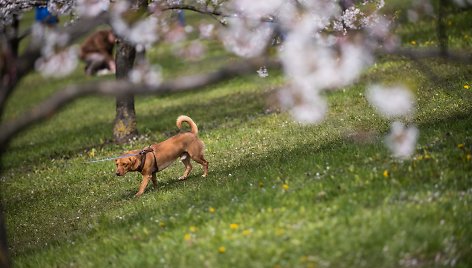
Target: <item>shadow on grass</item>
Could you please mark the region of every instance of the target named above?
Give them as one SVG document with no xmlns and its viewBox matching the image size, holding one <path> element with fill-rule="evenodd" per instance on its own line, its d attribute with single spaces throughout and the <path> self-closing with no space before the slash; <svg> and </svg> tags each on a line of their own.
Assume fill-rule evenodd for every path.
<svg viewBox="0 0 472 268">
<path fill-rule="evenodd" d="M 166 138 L 178 133 L 175 126 L 175 121 L 178 115 L 187 114 L 194 118 L 198 125 L 201 133 L 208 133 L 223 124 L 227 124 L 231 127 L 236 127 L 244 122 L 246 118 L 253 116 L 262 116 L 264 111 L 265 99 L 266 92 L 262 90 L 260 92 L 234 93 L 228 96 L 218 97 L 205 102 L 199 101 L 192 103 L 186 103 L 162 109 L 156 106 L 156 110 L 145 115 L 136 115 L 140 130 L 151 130 L 155 133 L 163 133 Z M 101 148 L 111 143 L 109 139 L 112 126 L 110 122 L 99 122 L 94 124 L 81 127 L 77 129 L 57 129 L 49 135 L 42 136 L 40 140 L 35 140 L 33 148 L 30 144 L 24 144 L 17 146 L 10 146 L 8 155 L 10 159 L 2 161 L 4 170 L 27 167 L 31 169 L 36 165 L 55 159 L 67 159 L 93 148 Z M 66 142 L 75 136 L 75 141 L 71 143 Z M 85 141 L 95 141 L 84 146 Z M 100 143 L 100 140 L 105 140 L 105 143 Z M 160 141 L 151 140 L 152 143 Z M 57 143 L 64 140 L 64 143 Z"/>
<path fill-rule="evenodd" d="M 293 170 L 294 163 L 304 162 L 308 159 L 316 159 L 325 161 L 324 157 L 340 156 L 344 159 L 338 159 L 341 166 L 353 164 L 363 166 L 363 159 L 352 158 L 348 152 L 357 151 L 373 150 L 376 145 L 360 145 L 352 143 L 346 143 L 342 137 L 334 137 L 323 144 L 299 144 L 295 147 L 286 148 L 282 145 L 275 150 L 267 151 L 262 155 L 256 157 L 240 156 L 246 158 L 243 165 L 239 165 L 237 160 L 225 167 L 217 166 L 212 167 L 213 172 L 206 178 L 200 178 L 197 172 L 185 181 L 185 198 L 181 194 L 173 195 L 170 200 L 165 200 L 154 207 L 143 209 L 127 215 L 125 219 L 118 221 L 112 218 L 107 218 L 103 214 L 121 204 L 138 204 L 140 199 L 133 198 L 138 185 L 133 183 L 133 187 L 123 192 L 102 198 L 100 210 L 97 217 L 101 217 L 100 224 L 106 227 L 106 233 L 118 233 L 126 231 L 138 222 L 146 222 L 157 214 L 167 214 L 172 215 L 177 211 L 184 211 L 190 206 L 201 206 L 210 200 L 218 200 L 220 208 L 232 206 L 231 197 L 237 195 L 243 202 L 247 193 L 240 190 L 240 181 L 235 181 L 228 179 L 227 173 L 240 174 L 243 178 L 249 174 L 261 177 L 265 173 L 277 173 L 283 176 L 284 170 Z M 63 232 L 57 233 L 55 238 L 48 237 L 47 242 L 50 248 L 59 248 L 72 239 L 77 239 L 81 243 L 87 243 L 87 239 L 104 230 L 90 230 L 85 225 L 80 228 L 65 228 Z M 437 119 L 422 124 L 420 128 L 428 132 L 440 129 L 445 130 L 460 129 L 462 125 L 470 125 L 472 120 L 467 113 L 459 113 L 447 118 Z M 182 189 L 182 182 L 176 179 L 161 182 L 157 191 L 149 186 L 142 198 L 148 198 L 163 192 L 164 194 L 177 192 Z M 41 246 L 18 248 L 21 244 L 15 245 L 14 257 L 37 253 L 45 249 Z M 337 191 L 328 198 L 320 201 L 327 202 L 339 195 L 343 195 L 346 191 L 341 191 L 337 181 L 332 182 L 315 182 L 319 183 L 328 183 Z M 216 188 L 204 185 L 214 185 L 231 184 L 231 187 L 219 187 L 217 193 L 212 191 Z M 181 223 L 177 222 L 173 225 L 167 226 L 165 232 L 179 227 Z M 204 196 L 203 200 L 192 202 L 195 196 Z M 368 188 L 364 190 L 374 194 L 378 189 Z M 249 177 L 243 182 L 254 180 L 253 183 L 257 183 L 257 178 Z M 86 209 L 93 205 L 85 203 L 80 206 Z M 54 194 L 58 189 L 48 189 L 49 194 Z M 193 224 L 203 224 L 205 219 L 201 219 Z M 54 232 L 53 227 L 47 227 L 53 229 L 42 232 L 47 233 Z M 294 170 L 299 174 L 306 170 Z M 7 211 L 11 204 L 11 200 L 7 204 Z M 88 220 L 94 222 L 94 215 Z M 309 146 L 315 149 L 306 150 Z M 376 207 L 375 202 L 369 205 Z M 257 204 L 259 208 L 265 204 Z M 349 189 L 349 193 L 356 189 Z M 383 198 L 380 194 L 378 198 Z M 425 183 L 421 181 L 417 183 Z"/>
</svg>

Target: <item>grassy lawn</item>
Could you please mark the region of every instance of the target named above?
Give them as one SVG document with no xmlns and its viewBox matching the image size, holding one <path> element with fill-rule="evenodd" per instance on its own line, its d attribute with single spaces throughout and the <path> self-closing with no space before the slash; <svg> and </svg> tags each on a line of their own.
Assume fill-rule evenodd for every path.
<svg viewBox="0 0 472 268">
<path fill-rule="evenodd" d="M 412 62 L 398 57 L 384 57 L 369 69 L 355 85 L 329 94 L 329 116 L 321 125 L 309 126 L 297 124 L 285 113 L 273 108 L 268 100 L 284 80 L 278 72 L 269 70 L 269 77 L 261 79 L 256 74 L 235 79 L 199 91 L 156 97 L 136 97 L 136 107 L 140 138 L 126 145 L 110 144 L 115 105 L 111 98 L 89 97 L 77 101 L 43 124 L 36 126 L 15 138 L 2 160 L 1 186 L 12 259 L 16 267 L 54 267 L 61 266 L 96 267 L 449 267 L 472 267 L 472 89 L 463 88 L 465 83 L 472 83 L 472 67 L 435 60 L 424 61 L 440 79 L 432 80 Z M 114 177 L 114 162 L 87 163 L 92 159 L 113 156 L 131 148 L 141 148 L 176 134 L 175 120 L 180 113 L 191 116 L 199 126 L 201 139 L 206 143 L 206 157 L 210 164 L 209 177 L 202 178 L 199 164 L 186 181 L 177 181 L 184 169 L 178 161 L 158 175 L 159 187 L 156 191 L 150 185 L 141 199 L 132 198 L 140 183 L 140 175 L 132 172 L 124 177 Z M 372 82 L 400 80 L 413 88 L 417 98 L 418 110 L 412 121 L 421 131 L 415 155 L 411 160 L 399 161 L 392 158 L 382 142 L 390 123 L 377 115 L 364 96 L 366 86 Z M 65 85 L 86 80 L 81 67 L 70 77 L 63 80 L 47 80 L 34 73 L 24 80 L 8 104 L 6 118 L 12 118 Z M 207 43 L 213 52 L 202 61 L 188 64 L 170 55 L 168 47 L 159 47 L 148 53 L 152 59 L 163 66 L 166 77 L 195 72 L 214 69 L 227 63 L 226 53 L 215 43 Z"/>
</svg>

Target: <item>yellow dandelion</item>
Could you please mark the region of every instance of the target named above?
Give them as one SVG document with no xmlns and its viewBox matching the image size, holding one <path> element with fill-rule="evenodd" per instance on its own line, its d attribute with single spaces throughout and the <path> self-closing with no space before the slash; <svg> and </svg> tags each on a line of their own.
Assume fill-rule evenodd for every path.
<svg viewBox="0 0 472 268">
<path fill-rule="evenodd" d="M 211 207 L 209 207 L 208 211 L 211 213 L 215 213 L 216 209 L 215 211 L 215 208 Z"/>
<path fill-rule="evenodd" d="M 162 228 L 163 228 L 167 225 L 163 222 L 159 222 L 159 226 Z"/>
<path fill-rule="evenodd" d="M 383 175 L 386 179 L 389 175 L 389 174 L 388 170 L 384 170 Z"/>
<path fill-rule="evenodd" d="M 240 224 L 233 223 L 231 224 L 230 225 L 230 229 L 234 230 L 238 229 L 239 225 Z"/>
<path fill-rule="evenodd" d="M 284 190 L 288 190 L 289 189 L 289 185 L 285 183 L 285 184 L 282 185 L 282 187 Z"/>
<path fill-rule="evenodd" d="M 464 84 L 463 88 L 466 89 L 470 89 L 470 85 L 468 84 Z"/>
<path fill-rule="evenodd" d="M 197 231 L 197 227 L 193 226 L 190 226 L 189 228 L 190 232 L 195 233 Z"/>
<path fill-rule="evenodd" d="M 91 158 L 95 157 L 96 149 L 95 148 L 91 148 L 93 149 L 89 151 L 88 154 L 90 158 Z"/>
<path fill-rule="evenodd" d="M 416 45 L 417 44 L 415 40 L 413 40 L 409 43 L 411 43 L 411 45 Z"/>
<path fill-rule="evenodd" d="M 191 234 L 187 233 L 184 235 L 184 240 L 186 241 L 190 241 L 191 239 Z"/>
<path fill-rule="evenodd" d="M 472 155 L 471 154 L 468 154 L 467 153 L 466 158 L 469 162 L 472 158 Z"/>
<path fill-rule="evenodd" d="M 224 246 L 220 246 L 218 249 L 218 251 L 221 255 L 222 254 L 226 252 L 226 248 Z"/>
<path fill-rule="evenodd" d="M 460 149 L 464 148 L 465 145 L 461 143 L 462 144 L 458 144 L 457 147 L 458 148 Z"/>
</svg>

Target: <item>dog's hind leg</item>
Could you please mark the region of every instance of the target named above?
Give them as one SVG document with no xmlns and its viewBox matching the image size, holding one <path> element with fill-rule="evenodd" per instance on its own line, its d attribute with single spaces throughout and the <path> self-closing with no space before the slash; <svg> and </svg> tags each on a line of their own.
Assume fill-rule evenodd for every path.
<svg viewBox="0 0 472 268">
<path fill-rule="evenodd" d="M 192 160 L 193 160 L 198 163 L 202 165 L 204 171 L 202 177 L 206 177 L 208 174 L 208 166 L 209 162 L 205 160 L 203 154 L 200 154 L 196 156 L 195 155 L 191 156 Z"/>
<path fill-rule="evenodd" d="M 185 180 L 188 176 L 190 173 L 192 169 L 192 165 L 191 164 L 189 155 L 186 153 L 185 153 L 181 156 L 181 160 L 185 167 L 186 168 L 183 175 L 180 178 L 179 176 L 179 180 Z"/>
</svg>

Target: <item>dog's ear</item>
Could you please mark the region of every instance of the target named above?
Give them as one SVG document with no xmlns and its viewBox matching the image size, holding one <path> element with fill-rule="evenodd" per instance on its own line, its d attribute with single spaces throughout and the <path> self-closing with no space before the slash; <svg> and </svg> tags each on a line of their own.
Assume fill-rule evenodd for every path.
<svg viewBox="0 0 472 268">
<path fill-rule="evenodd" d="M 132 156 L 133 157 L 129 157 L 130 165 L 132 168 L 132 170 L 137 170 L 139 168 L 140 164 L 140 160 L 136 157 Z"/>
</svg>

